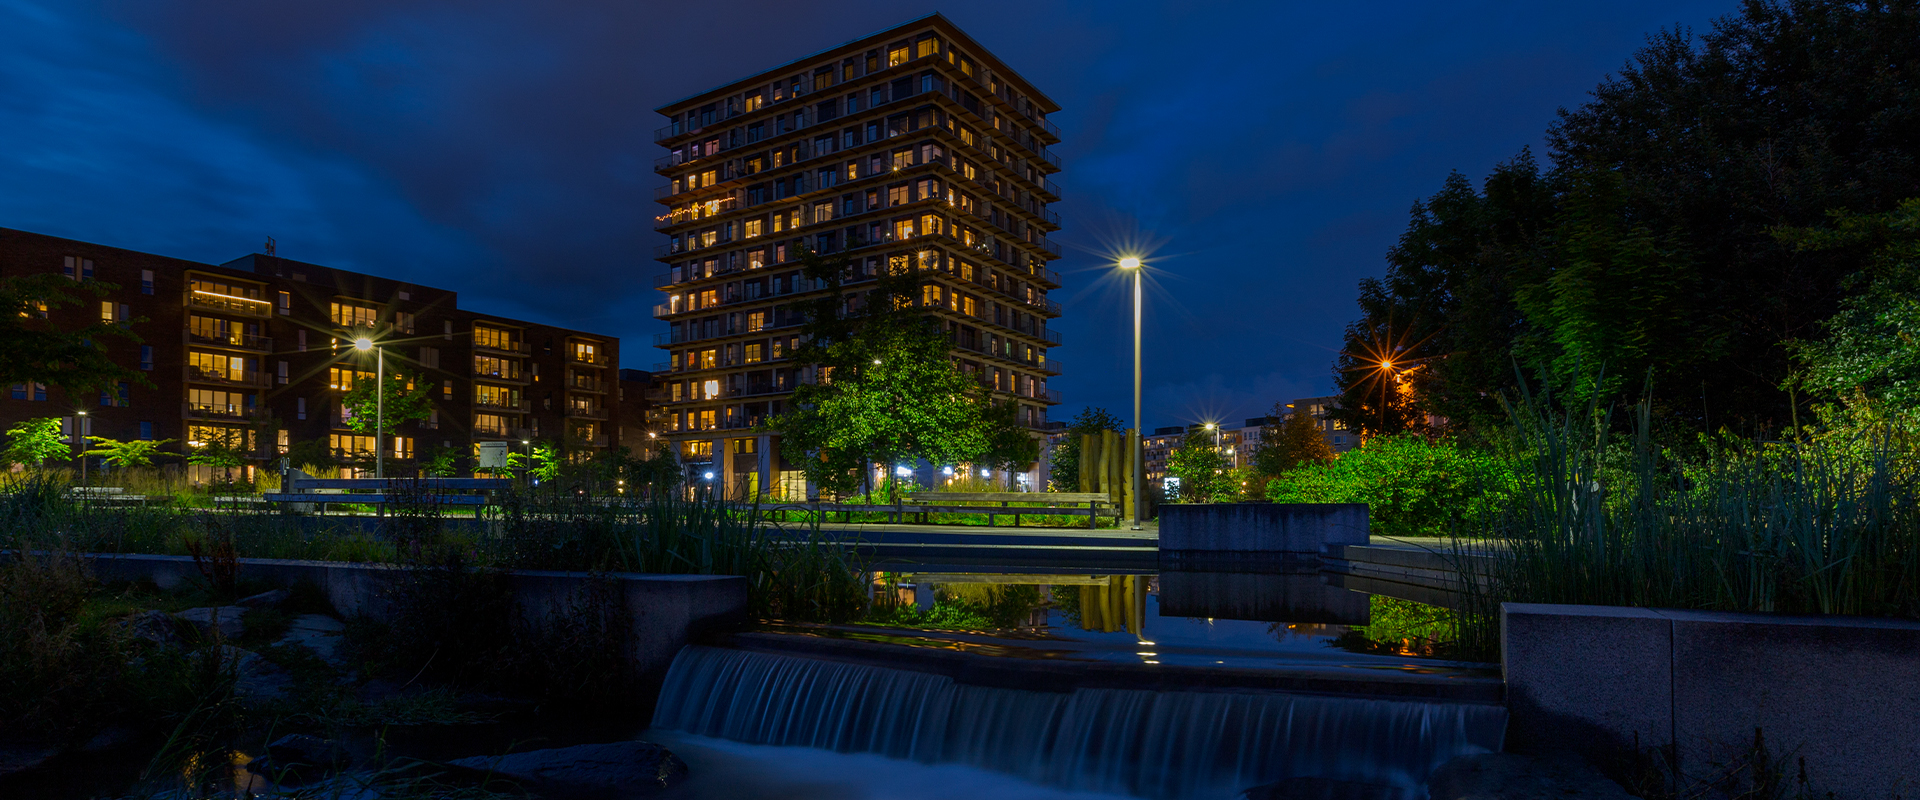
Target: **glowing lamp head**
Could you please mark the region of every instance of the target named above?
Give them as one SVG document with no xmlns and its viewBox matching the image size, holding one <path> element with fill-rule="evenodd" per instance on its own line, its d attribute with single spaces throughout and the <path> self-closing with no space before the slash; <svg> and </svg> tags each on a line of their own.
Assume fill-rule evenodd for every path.
<svg viewBox="0 0 1920 800">
<path fill-rule="evenodd" d="M 1118 265 L 1121 269 L 1128 270 L 1138 269 L 1141 265 L 1141 260 L 1137 257 L 1128 256 L 1119 260 Z"/>
<path fill-rule="evenodd" d="M 373 343 L 371 339 L 366 337 L 361 337 L 354 340 L 354 348 L 359 351 L 370 351 L 373 347 Z"/>
<path fill-rule="evenodd" d="M 1205 430 L 1214 430 L 1217 424 L 1209 422 L 1204 425 Z"/>
<path fill-rule="evenodd" d="M 1381 368 L 1391 370 L 1394 364 L 1389 360 L 1384 360 L 1380 362 Z"/>
</svg>

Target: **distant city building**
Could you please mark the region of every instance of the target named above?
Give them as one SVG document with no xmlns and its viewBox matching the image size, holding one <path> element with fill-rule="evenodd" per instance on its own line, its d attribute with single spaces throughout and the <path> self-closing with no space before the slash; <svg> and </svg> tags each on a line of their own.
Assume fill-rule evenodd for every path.
<svg viewBox="0 0 1920 800">
<path fill-rule="evenodd" d="M 68 330 L 101 320 L 125 325 L 141 342 L 102 341 L 114 361 L 145 376 L 152 388 L 125 381 L 86 397 L 66 397 L 40 383 L 0 387 L 0 429 L 31 417 L 66 417 L 69 434 L 128 440 L 174 440 L 173 449 L 225 441 L 247 456 L 246 473 L 274 464 L 296 444 L 318 442 L 337 455 L 370 458 L 376 437 L 352 430 L 341 398 L 358 382 L 375 380 L 376 354 L 355 351 L 354 341 L 363 336 L 381 344 L 388 368 L 417 374 L 434 388 L 428 419 L 406 423 L 380 444 L 386 458 L 405 462 L 446 446 L 470 451 L 477 442 L 549 440 L 578 455 L 615 446 L 619 432 L 610 419 L 619 391 L 612 378 L 620 347 L 617 338 L 462 310 L 455 292 L 258 253 L 214 265 L 15 230 L 0 229 L 0 277 L 50 273 L 116 287 L 96 302 L 42 313 Z M 195 465 L 187 471 L 194 480 L 210 480 L 211 468 Z"/>
<path fill-rule="evenodd" d="M 1316 420 L 1329 446 L 1337 456 L 1360 446 L 1363 438 L 1348 429 L 1345 423 L 1327 418 L 1328 412 L 1339 407 L 1339 398 L 1335 396 L 1318 397 L 1297 399 L 1286 406 L 1293 413 L 1307 413 Z"/>
<path fill-rule="evenodd" d="M 652 444 L 658 441 L 660 418 L 663 414 L 660 407 L 665 395 L 664 383 L 657 380 L 648 371 L 633 369 L 618 370 L 619 400 L 616 418 L 619 429 L 619 441 L 635 457 L 651 456 Z"/>
<path fill-rule="evenodd" d="M 1061 254 L 1048 235 L 1059 229 L 1059 189 L 1048 177 L 1059 170 L 1057 127 L 1046 118 L 1060 107 L 944 17 L 935 13 L 657 108 L 668 121 L 653 137 L 666 151 L 654 167 L 668 182 L 655 195 L 664 207 L 655 225 L 669 239 L 655 254 L 667 269 L 652 282 L 665 296 L 654 312 L 670 329 L 655 339 L 668 358 L 652 370 L 667 382 L 663 431 L 691 472 L 716 473 L 725 493 L 804 492 L 799 469 L 780 454 L 779 433 L 759 427 L 780 413 L 796 385 L 814 380 L 813 366 L 792 361 L 803 319 L 795 303 L 816 299 L 820 288 L 797 270 L 802 248 L 850 260 L 849 301 L 854 303 L 882 270 L 923 275 L 919 304 L 950 335 L 955 363 L 1001 400 L 1018 403 L 1018 420 L 1039 436 L 1059 393 L 1046 385 L 1062 366 L 1050 353 L 1062 340 L 1049 324 L 1062 310 L 1048 295 L 1062 280 L 1047 264 Z M 1006 483 L 1038 486 L 1037 469 Z"/>
</svg>

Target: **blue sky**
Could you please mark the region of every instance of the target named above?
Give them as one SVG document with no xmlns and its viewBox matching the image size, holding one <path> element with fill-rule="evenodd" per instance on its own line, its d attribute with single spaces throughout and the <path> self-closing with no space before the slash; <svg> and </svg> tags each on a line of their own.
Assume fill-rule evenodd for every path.
<svg viewBox="0 0 1920 800">
<path fill-rule="evenodd" d="M 653 262 L 654 106 L 931 11 L 942 11 L 1061 104 L 1063 215 L 1063 345 L 1060 420 L 1088 404 L 1130 414 L 1130 346 L 1126 294 L 1108 265 L 1114 247 L 1143 242 L 1152 248 L 1146 318 L 1146 426 L 1260 415 L 1275 402 L 1328 392 L 1342 328 L 1356 316 L 1355 283 L 1383 270 L 1382 256 L 1404 228 L 1409 208 L 1455 169 L 1475 178 L 1527 146 L 1540 153 L 1544 129 L 1662 27 L 1705 28 L 1733 2 L 1190 3 L 977 1 L 959 9 L 896 3 L 692 3 L 337 0 L 326 4 L 0 1 L 0 225 L 217 263 L 254 251 L 271 235 L 284 256 L 459 290 L 462 306 L 623 336 L 625 367 L 647 368 L 662 357 L 644 343 L 665 326 L 651 319 Z"/>
</svg>

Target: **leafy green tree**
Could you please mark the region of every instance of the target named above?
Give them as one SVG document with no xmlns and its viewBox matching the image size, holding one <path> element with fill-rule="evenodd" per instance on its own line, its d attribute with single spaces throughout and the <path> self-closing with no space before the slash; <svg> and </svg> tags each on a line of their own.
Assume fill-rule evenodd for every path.
<svg viewBox="0 0 1920 800">
<path fill-rule="evenodd" d="M 434 449 L 431 455 L 426 458 L 422 465 L 422 470 L 425 475 L 432 477 L 455 477 L 458 473 L 459 459 L 462 453 L 460 448 L 449 445 Z"/>
<path fill-rule="evenodd" d="M 909 257 L 896 257 L 865 291 L 848 292 L 842 287 L 852 272 L 851 262 L 830 259 L 802 250 L 802 273 L 825 289 L 820 298 L 800 306 L 807 319 L 796 361 L 816 365 L 818 380 L 798 385 L 785 411 L 769 423 L 782 433 L 784 457 L 802 465 L 811 482 L 835 493 L 853 493 L 871 473 L 871 466 L 927 461 L 937 464 L 973 464 L 1002 468 L 1026 468 L 1037 455 L 1037 442 L 1017 425 L 1014 404 L 995 401 L 977 381 L 962 372 L 951 357 L 952 342 L 937 320 L 917 310 L 921 279 Z"/>
<path fill-rule="evenodd" d="M 335 456 L 327 441 L 314 439 L 296 442 L 290 445 L 285 455 L 288 464 L 296 468 L 308 469 L 336 466 Z"/>
<path fill-rule="evenodd" d="M 123 323 L 96 321 L 74 330 L 60 329 L 44 312 L 75 306 L 84 308 L 117 287 L 112 284 L 74 281 L 56 273 L 38 273 L 0 278 L 0 384 L 44 383 L 77 395 L 110 387 L 119 380 L 152 387 L 144 374 L 112 361 L 106 346 L 110 341 L 137 345 L 141 340 Z"/>
<path fill-rule="evenodd" d="M 235 429 L 220 429 L 204 441 L 188 443 L 189 449 L 186 460 L 190 464 L 202 466 L 219 471 L 221 482 L 233 482 L 233 472 L 246 464 L 245 432 Z"/>
<path fill-rule="evenodd" d="M 1188 432 L 1181 445 L 1168 455 L 1167 474 L 1178 480 L 1178 491 L 1182 501 L 1193 503 L 1230 502 L 1239 498 L 1239 479 L 1231 473 L 1232 466 L 1215 443 L 1214 433 L 1196 429 Z"/>
<path fill-rule="evenodd" d="M 1066 429 L 1066 440 L 1054 448 L 1049 459 L 1050 490 L 1058 492 L 1081 492 L 1078 481 L 1081 452 L 1080 436 L 1108 431 L 1124 431 L 1121 420 L 1102 407 L 1088 407 L 1080 411 Z"/>
<path fill-rule="evenodd" d="M 47 460 L 71 458 L 72 454 L 71 446 L 62 432 L 62 419 L 55 417 L 29 419 L 16 424 L 7 430 L 8 443 L 3 455 L 9 465 L 42 466 Z"/>
<path fill-rule="evenodd" d="M 355 380 L 352 388 L 342 396 L 341 402 L 348 411 L 347 425 L 356 432 L 369 433 L 375 429 L 377 419 L 385 421 L 381 433 L 390 437 L 402 424 L 429 419 L 432 409 L 432 384 L 405 370 L 388 368 L 383 398 L 376 398 L 375 390 L 378 380 Z"/>
<path fill-rule="evenodd" d="M 554 443 L 542 441 L 534 443 L 531 448 L 531 465 L 528 469 L 528 475 L 535 480 L 544 482 L 553 480 L 559 477 L 563 461 L 558 448 Z"/>
<path fill-rule="evenodd" d="M 1920 408 L 1920 197 L 1904 201 L 1895 211 L 1879 214 L 1834 213 L 1832 228 L 1781 230 L 1778 236 L 1803 251 L 1861 250 L 1866 266 L 1848 280 L 1855 292 L 1841 303 L 1840 311 L 1820 325 L 1826 338 L 1791 342 L 1799 366 L 1786 385 L 1811 393 L 1817 399 L 1832 401 L 1859 398 L 1905 409 Z"/>
<path fill-rule="evenodd" d="M 1369 506 L 1371 531 L 1390 536 L 1442 536 L 1474 532 L 1503 507 L 1514 486 L 1513 464 L 1482 449 L 1464 447 L 1450 439 L 1432 440 L 1416 434 L 1406 433 L 1370 439 L 1362 446 L 1329 463 L 1305 465 L 1284 473 L 1266 486 L 1269 501 L 1287 503 L 1364 503 Z"/>
<path fill-rule="evenodd" d="M 88 440 L 97 446 L 84 452 L 85 456 L 99 456 L 105 464 L 118 468 L 150 467 L 161 446 L 176 441 L 172 439 L 156 440 L 140 440 L 122 441 L 104 437 L 88 436 Z"/>
<path fill-rule="evenodd" d="M 1253 454 L 1253 466 L 1259 474 L 1270 477 L 1277 476 L 1303 465 L 1330 462 L 1337 457 L 1327 442 L 1319 421 L 1306 409 L 1291 409 L 1277 403 L 1266 424 L 1262 428 L 1261 445 Z"/>
<path fill-rule="evenodd" d="M 1782 343 L 1821 340 L 1870 252 L 1862 247 L 1805 248 L 1772 232 L 1820 225 L 1831 208 L 1885 214 L 1920 188 L 1920 6 L 1823 0 L 1746 3 L 1707 32 L 1663 31 L 1579 107 L 1565 110 L 1548 131 L 1550 165 L 1541 171 L 1527 155 L 1496 168 L 1480 191 L 1458 174 L 1418 207 L 1403 239 L 1388 255 L 1387 276 L 1361 284 L 1361 309 L 1336 368 L 1344 419 L 1365 435 L 1420 429 L 1430 414 L 1466 430 L 1503 424 L 1497 401 L 1518 389 L 1514 365 L 1545 370 L 1545 382 L 1566 398 L 1596 397 L 1609 406 L 1647 398 L 1657 426 L 1678 441 L 1723 426 L 1753 431 L 1784 428 L 1794 415 L 1790 396 L 1778 390 L 1808 352 Z"/>
</svg>

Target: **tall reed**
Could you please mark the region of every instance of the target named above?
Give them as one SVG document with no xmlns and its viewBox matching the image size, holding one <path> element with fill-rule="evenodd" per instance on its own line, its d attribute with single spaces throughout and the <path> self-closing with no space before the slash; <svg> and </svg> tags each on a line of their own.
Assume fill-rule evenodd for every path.
<svg viewBox="0 0 1920 800">
<path fill-rule="evenodd" d="M 1516 443 L 1525 463 L 1510 490 L 1514 500 L 1484 534 L 1458 538 L 1454 549 L 1468 606 L 1470 648 L 1489 656 L 1496 650 L 1498 605 L 1503 602 L 1561 603 L 1811 614 L 1847 614 L 1920 618 L 1920 522 L 1912 444 L 1891 428 L 1863 430 L 1856 436 L 1803 437 L 1783 442 L 1715 442 L 1698 455 L 1683 458 L 1654 445 L 1646 406 L 1631 407 L 1631 436 L 1608 437 L 1609 420 L 1599 407 L 1556 408 L 1547 396 L 1524 395 L 1510 407 Z"/>
</svg>

